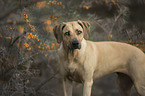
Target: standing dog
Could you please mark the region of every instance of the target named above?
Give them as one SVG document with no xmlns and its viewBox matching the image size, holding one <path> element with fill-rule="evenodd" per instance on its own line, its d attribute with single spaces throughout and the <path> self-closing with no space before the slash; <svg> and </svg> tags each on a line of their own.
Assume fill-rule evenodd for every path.
<svg viewBox="0 0 145 96">
<path fill-rule="evenodd" d="M 91 96 L 91 90 L 93 82 L 94 79 L 98 79 L 102 77 L 111 73 L 116 72 L 118 76 L 117 80 L 118 86 L 121 96 L 129 96 L 130 94 L 131 88 L 133 84 L 134 84 L 137 91 L 139 95 L 144 96 L 145 96 L 145 54 L 139 49 L 135 47 L 128 44 L 116 42 L 106 41 L 108 42 L 93 42 L 85 39 L 88 39 L 88 34 L 90 31 L 90 25 L 88 22 L 77 20 L 79 21 L 68 22 L 57 25 L 54 29 L 54 34 L 56 38 L 58 43 L 60 43 L 60 50 L 59 54 L 60 60 L 60 72 L 63 79 L 64 95 L 67 96 L 72 96 L 72 81 L 78 82 L 83 84 L 83 96 Z"/>
</svg>

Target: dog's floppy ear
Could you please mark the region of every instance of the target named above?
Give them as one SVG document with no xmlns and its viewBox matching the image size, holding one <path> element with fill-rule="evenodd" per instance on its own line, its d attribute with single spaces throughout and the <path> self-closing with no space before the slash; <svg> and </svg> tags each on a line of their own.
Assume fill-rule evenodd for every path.
<svg viewBox="0 0 145 96">
<path fill-rule="evenodd" d="M 84 38 L 87 39 L 89 38 L 90 28 L 90 24 L 88 22 L 84 21 L 82 21 L 78 20 L 78 24 L 83 28 L 84 32 Z"/>
<path fill-rule="evenodd" d="M 58 43 L 61 43 L 62 39 L 62 31 L 66 25 L 67 24 L 62 23 L 57 25 L 56 25 L 53 30 L 54 31 L 54 35 L 57 40 Z"/>
</svg>

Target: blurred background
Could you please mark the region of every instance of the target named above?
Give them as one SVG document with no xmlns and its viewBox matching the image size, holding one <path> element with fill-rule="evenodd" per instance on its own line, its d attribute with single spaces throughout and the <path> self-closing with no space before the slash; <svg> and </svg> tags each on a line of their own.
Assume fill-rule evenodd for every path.
<svg viewBox="0 0 145 96">
<path fill-rule="evenodd" d="M 88 21 L 91 25 L 90 40 L 95 41 L 114 41 L 125 42 L 133 45 L 139 48 L 145 52 L 145 0 L 0 0 L 0 96 L 63 96 L 62 83 L 59 76 L 58 67 L 58 58 L 57 52 L 59 51 L 59 45 L 57 43 L 53 34 L 53 27 L 57 24 L 64 22 L 79 20 Z M 116 84 L 116 74 L 112 74 L 99 80 L 96 80 L 93 86 L 92 92 L 92 96 L 120 96 Z M 82 96 L 82 84 L 75 84 L 73 94 L 73 96 Z M 138 96 L 134 88 L 132 90 L 131 96 Z"/>
</svg>

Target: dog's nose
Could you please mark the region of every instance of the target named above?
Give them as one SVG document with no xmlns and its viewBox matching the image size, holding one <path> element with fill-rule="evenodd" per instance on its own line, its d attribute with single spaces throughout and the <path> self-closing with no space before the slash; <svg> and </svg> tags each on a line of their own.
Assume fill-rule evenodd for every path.
<svg viewBox="0 0 145 96">
<path fill-rule="evenodd" d="M 73 42 L 72 40 L 72 45 L 74 46 L 78 46 L 79 45 L 79 41 L 78 40 L 74 40 Z"/>
<path fill-rule="evenodd" d="M 80 49 L 81 47 L 81 45 L 78 40 L 73 40 L 70 48 L 73 49 Z"/>
</svg>

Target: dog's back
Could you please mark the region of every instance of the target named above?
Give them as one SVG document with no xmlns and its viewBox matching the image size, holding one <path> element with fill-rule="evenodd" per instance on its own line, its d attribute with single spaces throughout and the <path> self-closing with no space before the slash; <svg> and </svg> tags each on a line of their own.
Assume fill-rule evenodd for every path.
<svg viewBox="0 0 145 96">
<path fill-rule="evenodd" d="M 118 42 L 107 41 L 103 42 L 97 42 L 87 41 L 87 45 L 90 46 L 95 47 L 94 49 L 97 49 L 97 51 L 96 53 L 100 55 L 95 59 L 100 60 L 96 63 L 98 63 L 97 66 L 96 70 L 100 70 L 98 71 L 103 72 L 107 69 L 107 71 L 105 75 L 108 74 L 109 74 L 108 71 L 110 68 L 110 73 L 111 73 L 113 69 L 115 73 L 116 72 L 119 71 L 124 73 L 127 74 L 133 75 L 136 69 L 137 70 L 141 70 L 144 74 L 145 72 L 145 54 L 138 48 L 129 44 Z M 87 50 L 91 50 L 93 49 L 86 48 Z M 102 65 L 104 64 L 105 66 Z M 144 69 L 144 73 L 143 71 Z"/>
</svg>

